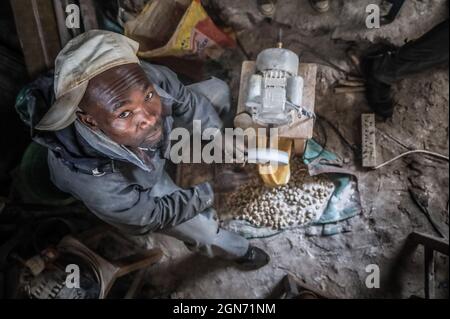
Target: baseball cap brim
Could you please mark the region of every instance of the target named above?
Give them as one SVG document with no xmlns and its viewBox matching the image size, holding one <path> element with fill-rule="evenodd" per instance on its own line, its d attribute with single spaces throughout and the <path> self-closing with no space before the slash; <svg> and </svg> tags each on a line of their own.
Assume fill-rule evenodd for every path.
<svg viewBox="0 0 450 319">
<path fill-rule="evenodd" d="M 80 84 L 57 99 L 45 115 L 40 121 L 36 127 L 37 130 L 55 131 L 63 129 L 72 124 L 76 119 L 76 112 L 78 108 L 79 104 L 85 93 L 89 83 L 89 81 L 85 81 Z"/>
</svg>

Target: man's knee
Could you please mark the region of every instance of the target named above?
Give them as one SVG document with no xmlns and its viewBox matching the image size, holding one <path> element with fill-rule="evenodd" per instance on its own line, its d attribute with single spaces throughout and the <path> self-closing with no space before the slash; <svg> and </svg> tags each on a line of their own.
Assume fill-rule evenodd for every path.
<svg viewBox="0 0 450 319">
<path fill-rule="evenodd" d="M 170 229 L 163 230 L 163 233 L 172 236 L 189 244 L 194 246 L 205 245 L 209 245 L 213 244 L 217 236 L 219 229 L 218 223 L 215 219 L 215 211 L 212 209 L 208 209 L 189 220 L 181 224 Z"/>
<path fill-rule="evenodd" d="M 229 112 L 231 107 L 230 100 L 231 98 L 230 89 L 227 83 L 217 78 L 213 77 L 211 79 L 188 86 L 192 90 L 203 95 L 209 100 L 216 110 L 218 114 L 221 114 Z"/>
</svg>

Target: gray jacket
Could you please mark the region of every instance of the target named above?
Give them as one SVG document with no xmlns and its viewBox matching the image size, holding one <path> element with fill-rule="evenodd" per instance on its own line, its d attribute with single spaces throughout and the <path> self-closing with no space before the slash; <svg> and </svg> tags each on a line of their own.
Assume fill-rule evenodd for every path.
<svg viewBox="0 0 450 319">
<path fill-rule="evenodd" d="M 65 130 L 56 132 L 54 136 L 43 133 L 34 137 L 36 141 L 49 147 L 48 161 L 52 180 L 57 187 L 79 199 L 94 213 L 103 220 L 129 232 L 141 233 L 169 228 L 185 222 L 211 206 L 214 200 L 211 186 L 207 182 L 186 190 L 176 186 L 164 170 L 165 163 L 169 149 L 168 134 L 173 127 L 182 126 L 192 130 L 192 120 L 202 120 L 202 130 L 209 127 L 221 128 L 222 123 L 216 111 L 207 98 L 182 85 L 175 74 L 167 68 L 142 62 L 143 67 L 159 95 L 168 115 L 165 119 L 164 147 L 149 155 L 152 159 L 150 164 L 146 164 L 137 156 L 125 147 L 117 144 L 103 134 L 92 130 L 78 121 Z"/>
</svg>

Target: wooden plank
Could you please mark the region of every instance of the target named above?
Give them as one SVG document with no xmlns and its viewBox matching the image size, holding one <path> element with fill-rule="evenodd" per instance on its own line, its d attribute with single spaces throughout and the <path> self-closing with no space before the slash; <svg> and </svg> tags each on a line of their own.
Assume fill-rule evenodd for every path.
<svg viewBox="0 0 450 319">
<path fill-rule="evenodd" d="M 66 16 L 65 9 L 68 4 L 68 0 L 53 0 L 54 12 L 55 10 L 55 16 L 57 24 L 61 47 L 64 47 L 72 38 L 72 36 L 66 26 Z"/>
<path fill-rule="evenodd" d="M 299 69 L 299 75 L 303 77 L 304 81 L 303 96 L 303 107 L 310 112 L 314 112 L 315 102 L 315 94 L 317 71 L 317 64 L 301 63 Z M 312 138 L 313 134 L 314 121 L 311 119 L 306 120 L 302 119 L 298 119 L 290 126 L 280 127 L 279 134 L 280 137 L 296 139 L 307 139 Z M 256 66 L 254 61 L 244 61 L 242 65 L 238 103 L 236 115 L 245 112 L 245 103 L 248 91 L 248 86 L 250 77 L 256 71 Z M 253 127 L 257 128 L 260 127 L 264 127 L 254 123 Z"/>
<path fill-rule="evenodd" d="M 55 59 L 61 48 L 56 20 L 54 14 L 53 4 L 52 0 L 15 0 L 10 2 L 14 15 L 16 27 L 22 48 L 28 72 L 31 77 L 37 76 L 41 72 L 53 68 Z"/>
<path fill-rule="evenodd" d="M 84 30 L 85 32 L 94 29 L 99 29 L 98 24 L 95 7 L 93 0 L 79 0 L 81 15 L 83 22 Z"/>
<path fill-rule="evenodd" d="M 306 147 L 307 140 L 305 139 L 295 139 L 294 142 L 294 154 L 298 156 L 303 156 L 305 151 Z"/>
<path fill-rule="evenodd" d="M 256 66 L 254 61 L 244 61 L 242 64 L 240 80 L 240 86 L 239 93 L 237 110 L 236 114 L 241 114 L 239 113 L 245 112 L 245 104 L 248 91 L 249 80 L 252 74 L 254 74 L 256 69 Z"/>
</svg>

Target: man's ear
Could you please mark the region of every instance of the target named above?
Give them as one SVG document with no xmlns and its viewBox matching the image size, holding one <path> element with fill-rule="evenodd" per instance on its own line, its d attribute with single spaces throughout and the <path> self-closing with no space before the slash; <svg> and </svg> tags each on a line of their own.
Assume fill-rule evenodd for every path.
<svg viewBox="0 0 450 319">
<path fill-rule="evenodd" d="M 98 129 L 98 127 L 97 123 L 92 116 L 82 111 L 77 111 L 76 113 L 77 117 L 81 122 L 89 127 L 94 130 Z"/>
</svg>

